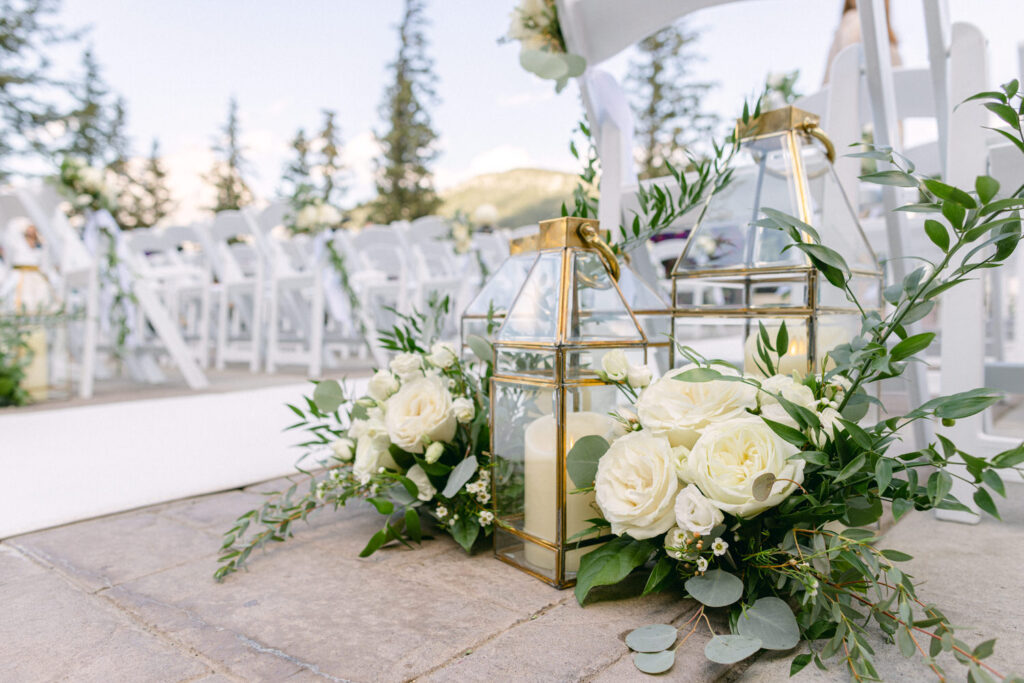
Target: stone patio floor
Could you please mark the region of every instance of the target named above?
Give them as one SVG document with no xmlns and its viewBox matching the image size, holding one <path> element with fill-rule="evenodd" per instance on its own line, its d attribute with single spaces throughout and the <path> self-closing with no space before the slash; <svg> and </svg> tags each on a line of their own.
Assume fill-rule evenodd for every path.
<svg viewBox="0 0 1024 683">
<path fill-rule="evenodd" d="M 420 550 L 386 549 L 365 560 L 356 556 L 380 519 L 363 505 L 315 516 L 309 526 L 296 527 L 296 538 L 253 556 L 249 570 L 215 583 L 211 577 L 220 535 L 237 515 L 260 502 L 270 484 L 183 500 L 6 539 L 0 545 L 0 681 L 403 681 L 625 681 L 651 679 L 635 670 L 622 638 L 630 629 L 653 622 L 683 623 L 696 607 L 692 602 L 658 596 L 603 601 L 579 608 L 570 591 L 555 591 L 484 553 L 468 558 L 447 537 L 425 542 Z M 936 522 L 929 513 L 912 513 L 888 532 L 885 543 L 915 555 L 907 570 L 923 581 L 922 598 L 940 604 L 969 644 L 987 637 L 999 637 L 991 665 L 1004 673 L 1024 673 L 1024 629 L 1019 615 L 1024 597 L 1024 486 L 1011 484 L 1002 524 L 990 518 L 972 526 Z M 788 677 L 790 656 L 767 656 L 729 668 L 706 663 L 702 650 L 708 634 L 697 633 L 680 651 L 674 668 L 661 679 L 684 681 L 783 681 Z M 917 661 L 903 659 L 878 637 L 879 667 L 886 680 L 931 680 L 928 670 Z M 848 678 L 837 661 L 827 674 L 808 667 L 796 681 L 842 681 Z M 964 680 L 967 672 L 951 662 L 951 680 Z"/>
</svg>

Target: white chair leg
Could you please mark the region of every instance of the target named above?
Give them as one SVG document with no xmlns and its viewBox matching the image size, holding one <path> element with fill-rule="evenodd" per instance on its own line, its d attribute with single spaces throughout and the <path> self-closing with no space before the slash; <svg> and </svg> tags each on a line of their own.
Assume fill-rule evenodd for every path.
<svg viewBox="0 0 1024 683">
<path fill-rule="evenodd" d="M 322 372 L 325 306 L 323 284 L 318 273 L 313 279 L 311 299 L 312 297 L 309 346 L 310 357 L 309 372 L 311 378 L 319 378 Z"/>
<path fill-rule="evenodd" d="M 200 302 L 199 319 L 197 329 L 197 333 L 199 338 L 198 347 L 200 367 L 205 370 L 209 368 L 209 350 L 210 328 L 211 306 L 211 291 L 209 282 L 205 282 L 202 286 Z"/>
<path fill-rule="evenodd" d="M 269 326 L 268 331 L 266 361 L 266 372 L 273 374 L 276 370 L 277 353 L 279 341 L 279 304 L 280 292 L 277 282 L 272 282 L 270 286 L 270 291 L 268 321 Z"/>
<path fill-rule="evenodd" d="M 228 311 L 229 301 L 228 288 L 228 284 L 222 284 L 220 292 L 218 314 L 217 344 L 216 355 L 216 367 L 219 371 L 225 369 L 225 355 L 228 338 L 228 326 L 229 322 Z"/>
<path fill-rule="evenodd" d="M 80 398 L 91 398 L 93 394 L 98 336 L 98 320 L 99 294 L 98 273 L 95 267 L 90 269 L 87 281 L 85 315 L 83 341 L 82 363 L 79 392 Z"/>
</svg>

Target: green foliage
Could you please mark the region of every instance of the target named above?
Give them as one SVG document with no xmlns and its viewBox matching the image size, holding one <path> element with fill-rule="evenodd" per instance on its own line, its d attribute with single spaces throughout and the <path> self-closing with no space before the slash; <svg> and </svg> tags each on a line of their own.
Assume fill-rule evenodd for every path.
<svg viewBox="0 0 1024 683">
<path fill-rule="evenodd" d="M 228 118 L 213 146 L 213 150 L 218 157 L 209 173 L 205 176 L 205 180 L 212 185 L 216 192 L 215 204 L 210 209 L 215 212 L 240 209 L 252 201 L 252 193 L 243 175 L 248 171 L 248 163 L 244 156 L 244 149 L 241 144 L 237 100 L 233 95 L 229 100 Z"/>
<path fill-rule="evenodd" d="M 682 23 L 665 28 L 642 40 L 637 46 L 637 58 L 631 60 L 625 83 L 632 96 L 636 124 L 637 156 L 641 179 L 660 177 L 668 172 L 668 165 L 685 166 L 688 161 L 687 153 L 698 143 L 708 139 L 718 121 L 716 116 L 703 110 L 702 101 L 714 84 L 694 81 L 693 65 L 702 59 L 692 49 L 700 37 L 698 32 L 689 30 Z"/>
<path fill-rule="evenodd" d="M 591 435 L 582 437 L 576 441 L 566 457 L 566 465 L 569 476 L 575 486 L 580 489 L 588 488 L 593 486 L 600 458 L 609 449 L 609 444 L 601 435 Z"/>
<path fill-rule="evenodd" d="M 151 143 L 149 155 L 142 166 L 134 171 L 125 164 L 121 177 L 121 187 L 117 211 L 115 217 L 121 228 L 127 230 L 156 226 L 173 210 L 174 206 L 167 183 L 167 171 L 160 153 L 159 142 L 155 137 Z"/>
<path fill-rule="evenodd" d="M 374 222 L 386 224 L 398 220 L 410 220 L 435 213 L 441 202 L 434 189 L 430 167 L 438 153 L 436 146 L 437 134 L 432 125 L 426 105 L 437 100 L 434 85 L 436 81 L 432 61 L 426 54 L 427 41 L 423 29 L 426 23 L 423 0 L 406 0 L 403 18 L 398 28 L 400 51 L 390 67 L 395 78 L 385 91 L 380 113 L 385 122 L 386 131 L 376 135 L 383 157 L 377 161 L 377 196 L 372 205 L 371 217 Z"/>
<path fill-rule="evenodd" d="M 0 317 L 0 407 L 25 405 L 30 402 L 30 396 L 21 384 L 25 375 L 24 370 L 32 359 L 32 353 L 26 341 L 28 330 L 22 318 L 18 317 Z"/>
<path fill-rule="evenodd" d="M 71 90 L 75 101 L 74 108 L 63 118 L 68 127 L 70 139 L 64 150 L 65 155 L 82 158 L 89 166 L 102 166 L 109 156 L 111 149 L 111 132 L 118 136 L 123 122 L 123 106 L 110 118 L 107 109 L 107 99 L 109 95 L 109 88 L 103 80 L 99 65 L 94 56 L 92 49 L 88 48 L 82 53 L 82 80 Z"/>
</svg>

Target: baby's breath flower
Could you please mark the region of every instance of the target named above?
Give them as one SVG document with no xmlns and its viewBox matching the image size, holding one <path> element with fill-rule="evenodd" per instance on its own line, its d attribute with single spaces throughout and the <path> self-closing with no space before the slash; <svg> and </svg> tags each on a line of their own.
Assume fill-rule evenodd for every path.
<svg viewBox="0 0 1024 683">
<path fill-rule="evenodd" d="M 484 510 L 479 513 L 479 521 L 481 526 L 487 526 L 491 524 L 493 520 L 494 515 L 490 511 Z"/>
<path fill-rule="evenodd" d="M 696 560 L 697 572 L 703 572 L 707 571 L 708 567 L 708 562 L 706 558 L 701 557 Z"/>
<path fill-rule="evenodd" d="M 446 517 L 448 514 L 447 508 L 443 505 L 438 505 L 436 509 L 436 515 L 440 518 Z"/>
</svg>

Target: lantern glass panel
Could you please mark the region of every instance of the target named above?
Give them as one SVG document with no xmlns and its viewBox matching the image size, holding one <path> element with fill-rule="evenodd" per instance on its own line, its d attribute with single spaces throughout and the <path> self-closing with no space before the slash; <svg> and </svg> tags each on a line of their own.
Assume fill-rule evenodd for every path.
<svg viewBox="0 0 1024 683">
<path fill-rule="evenodd" d="M 543 381 L 554 382 L 557 361 L 556 354 L 553 350 L 496 347 L 496 370 L 498 374 Z"/>
<path fill-rule="evenodd" d="M 559 293 L 561 281 L 562 256 L 560 251 L 547 251 L 539 254 L 508 313 L 505 321 L 498 333 L 498 338 L 505 341 L 534 342 L 545 342 L 558 339 L 558 321 Z"/>
<path fill-rule="evenodd" d="M 509 256 L 488 279 L 485 284 L 463 312 L 462 325 L 462 338 L 464 345 L 470 335 L 474 334 L 489 339 L 493 336 L 493 330 L 489 329 L 492 325 L 499 325 L 506 315 L 537 257 L 537 252 L 524 252 Z M 494 322 L 489 321 L 489 316 Z"/>
<path fill-rule="evenodd" d="M 597 253 L 592 251 L 571 251 L 573 262 L 571 296 L 566 338 L 570 343 L 608 341 L 626 341 L 643 342 L 644 337 L 621 292 L 612 279 Z"/>
</svg>

